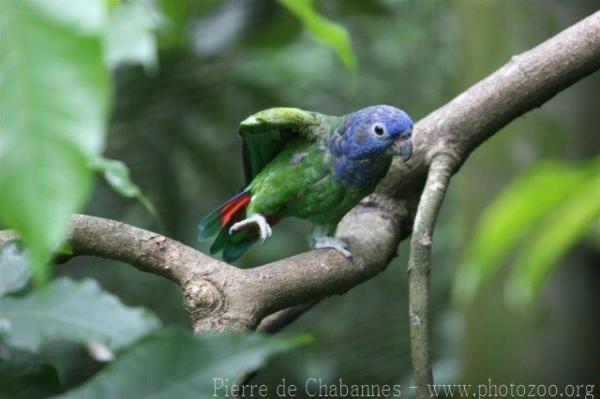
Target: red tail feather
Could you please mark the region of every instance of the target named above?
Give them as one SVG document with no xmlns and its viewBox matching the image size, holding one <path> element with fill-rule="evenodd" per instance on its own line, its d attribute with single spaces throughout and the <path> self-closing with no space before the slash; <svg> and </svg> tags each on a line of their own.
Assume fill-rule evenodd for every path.
<svg viewBox="0 0 600 399">
<path fill-rule="evenodd" d="M 241 192 L 204 218 L 199 227 L 199 240 L 202 241 L 217 235 L 210 249 L 211 255 L 223 250 L 223 259 L 229 262 L 238 258 L 250 248 L 258 239 L 258 228 L 254 225 L 247 225 L 232 234 L 229 233 L 229 229 L 232 224 L 241 220 L 245 217 L 246 209 L 251 201 L 251 194 L 248 192 Z M 276 224 L 281 218 L 275 215 L 267 215 L 266 218 L 268 223 L 272 225 Z"/>
<path fill-rule="evenodd" d="M 248 193 L 244 193 L 226 204 L 220 211 L 220 222 L 221 226 L 225 226 L 229 224 L 236 215 L 237 217 L 239 212 L 244 210 L 251 201 L 251 195 Z"/>
</svg>

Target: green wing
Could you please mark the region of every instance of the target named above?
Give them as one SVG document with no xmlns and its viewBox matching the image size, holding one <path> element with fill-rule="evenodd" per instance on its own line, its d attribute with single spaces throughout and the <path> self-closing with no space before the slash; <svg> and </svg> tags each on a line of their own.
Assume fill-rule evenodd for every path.
<svg viewBox="0 0 600 399">
<path fill-rule="evenodd" d="M 280 107 L 261 111 L 245 119 L 240 125 L 239 132 L 243 139 L 243 156 L 246 180 L 248 184 L 282 149 L 285 144 L 294 138 L 302 138 L 312 141 L 316 141 L 322 130 L 318 128 L 323 116 L 319 114 L 302 110 L 297 108 L 284 108 Z"/>
</svg>

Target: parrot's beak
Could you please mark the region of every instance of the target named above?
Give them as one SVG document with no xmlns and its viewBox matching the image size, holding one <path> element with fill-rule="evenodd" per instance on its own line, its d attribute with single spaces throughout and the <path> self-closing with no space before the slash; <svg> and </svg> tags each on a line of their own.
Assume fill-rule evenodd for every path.
<svg viewBox="0 0 600 399">
<path fill-rule="evenodd" d="M 411 138 L 412 134 L 412 129 L 403 133 L 398 139 L 394 141 L 393 145 L 393 149 L 394 155 L 400 156 L 404 162 L 410 159 L 411 155 L 412 155 L 413 147 Z"/>
</svg>

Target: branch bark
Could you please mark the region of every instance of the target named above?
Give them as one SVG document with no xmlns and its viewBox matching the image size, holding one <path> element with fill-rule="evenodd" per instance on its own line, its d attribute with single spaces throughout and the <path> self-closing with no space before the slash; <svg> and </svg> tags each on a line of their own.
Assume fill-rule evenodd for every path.
<svg viewBox="0 0 600 399">
<path fill-rule="evenodd" d="M 383 270 L 396 251 L 398 245 L 410 232 L 418 198 L 431 160 L 440 152 L 451 158 L 457 167 L 464 163 L 471 151 L 509 122 L 526 112 L 539 106 L 562 90 L 600 67 L 600 11 L 529 51 L 514 57 L 504 66 L 416 124 L 414 131 L 414 154 L 408 163 L 395 162 L 375 193 L 364 200 L 344 218 L 338 227 L 337 235 L 346 239 L 354 256 L 353 262 L 335 251 L 324 249 L 311 251 L 249 270 L 240 270 L 163 236 L 118 222 L 83 215 L 74 217 L 68 241 L 78 255 L 92 255 L 119 260 L 130 264 L 141 270 L 161 275 L 174 281 L 182 287 L 185 306 L 190 315 L 196 332 L 255 329 L 266 316 L 286 308 L 312 302 L 326 296 L 342 293 L 372 277 Z M 12 233 L 0 232 L 0 243 L 12 237 Z"/>
<path fill-rule="evenodd" d="M 432 242 L 435 223 L 445 195 L 455 164 L 455 160 L 443 152 L 433 157 L 425 187 L 421 196 L 415 219 L 411 242 L 408 268 L 410 336 L 411 344 L 411 354 L 417 389 L 416 394 L 417 399 L 429 398 L 429 386 L 433 385 L 433 378 L 429 340 L 429 295 L 430 259 Z"/>
</svg>

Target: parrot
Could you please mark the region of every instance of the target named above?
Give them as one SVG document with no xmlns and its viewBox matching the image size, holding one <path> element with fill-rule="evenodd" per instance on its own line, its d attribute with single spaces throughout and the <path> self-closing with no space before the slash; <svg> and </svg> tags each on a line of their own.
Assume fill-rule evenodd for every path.
<svg viewBox="0 0 600 399">
<path fill-rule="evenodd" d="M 353 258 L 346 242 L 333 236 L 335 228 L 344 215 L 374 190 L 377 184 L 387 172 L 394 156 L 400 156 L 405 163 L 412 155 L 412 119 L 402 110 L 389 105 L 375 105 L 341 116 L 332 116 L 290 107 L 269 108 L 250 116 L 241 122 L 239 132 L 243 140 L 242 151 L 246 185 L 240 192 L 205 217 L 199 225 L 199 241 L 205 241 L 216 236 L 209 250 L 211 255 L 222 252 L 223 261 L 232 262 L 239 258 L 256 242 L 265 243 L 272 235 L 272 226 L 288 216 L 309 220 L 314 226 L 310 236 L 312 248 L 333 248 L 349 258 Z"/>
</svg>

